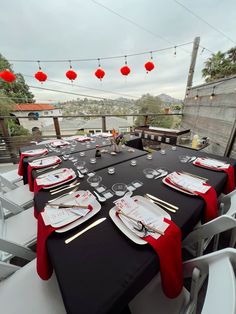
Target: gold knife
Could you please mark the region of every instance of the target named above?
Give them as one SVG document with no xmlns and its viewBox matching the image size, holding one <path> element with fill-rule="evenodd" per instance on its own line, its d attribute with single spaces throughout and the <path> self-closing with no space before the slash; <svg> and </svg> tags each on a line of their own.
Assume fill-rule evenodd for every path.
<svg viewBox="0 0 236 314">
<path fill-rule="evenodd" d="M 91 224 L 87 227 L 81 231 L 77 233 L 73 236 L 65 240 L 65 244 L 68 244 L 69 243 L 78 237 L 92 228 L 103 222 L 108 218 L 105 217 L 103 218 L 101 218 L 97 220 L 93 223 Z"/>
<path fill-rule="evenodd" d="M 176 210 L 180 209 L 176 206 L 162 200 L 150 194 L 146 193 L 147 197 L 161 203 L 165 204 L 170 207 Z"/>
</svg>

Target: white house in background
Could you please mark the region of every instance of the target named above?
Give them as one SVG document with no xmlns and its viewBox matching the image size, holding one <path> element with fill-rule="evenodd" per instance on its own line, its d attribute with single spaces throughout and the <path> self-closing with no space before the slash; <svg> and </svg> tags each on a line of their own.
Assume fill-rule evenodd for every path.
<svg viewBox="0 0 236 314">
<path fill-rule="evenodd" d="M 121 133 L 130 133 L 130 130 L 133 125 L 133 122 L 129 119 L 127 120 L 122 118 L 116 117 L 106 117 L 106 131 L 112 131 L 113 128 Z M 84 133 L 90 133 L 95 134 L 93 133 L 98 133 L 102 132 L 102 118 L 95 118 L 97 119 L 92 119 L 87 122 L 83 125 L 81 127 L 84 131 Z"/>
<path fill-rule="evenodd" d="M 64 136 L 76 135 L 78 131 L 84 123 L 84 120 L 77 118 L 63 118 L 60 122 L 60 127 L 61 135 Z M 44 127 L 42 131 L 42 135 L 45 136 L 55 136 L 55 129 L 54 124 L 50 124 L 50 125 Z"/>
<path fill-rule="evenodd" d="M 44 118 L 40 119 L 40 117 L 55 116 L 62 116 L 62 114 L 61 110 L 56 108 L 52 105 L 48 104 L 33 104 L 30 103 L 26 104 L 16 104 L 13 111 L 12 110 L 12 115 L 15 115 L 18 119 L 19 123 L 25 128 L 32 132 L 32 129 L 36 127 L 40 129 L 40 131 L 42 131 L 44 127 L 48 126 L 48 125 L 52 124 L 53 120 L 52 118 Z M 29 118 L 20 118 L 24 116 L 26 116 Z M 63 120 L 59 117 L 59 121 Z"/>
</svg>

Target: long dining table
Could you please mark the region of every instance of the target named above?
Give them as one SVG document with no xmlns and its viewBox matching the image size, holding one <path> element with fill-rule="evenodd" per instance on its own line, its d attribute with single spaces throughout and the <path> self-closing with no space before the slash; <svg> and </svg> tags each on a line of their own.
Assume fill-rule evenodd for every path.
<svg viewBox="0 0 236 314">
<path fill-rule="evenodd" d="M 69 151 L 71 155 L 77 155 L 81 152 L 89 152 L 90 150 L 93 151 L 87 154 L 91 156 L 89 157 L 94 157 L 95 153 L 95 150 L 97 146 L 101 149 L 111 146 L 111 141 L 109 137 L 104 138 L 104 137 L 97 136 L 92 138 L 88 141 L 81 142 L 74 140 L 76 145 L 73 148 L 69 145 L 69 147 L 66 145 L 62 147 L 58 147 L 58 151 L 53 150 L 49 150 L 47 157 L 56 155 L 60 157 L 64 154 L 65 150 Z M 126 135 L 126 146 L 129 147 L 134 148 L 140 151 L 143 151 L 143 146 L 141 138 L 134 135 Z M 23 162 L 23 178 L 24 184 L 27 184 L 28 182 L 27 172 L 29 160 L 33 159 L 28 157 L 24 157 Z M 46 145 L 39 142 L 37 145 L 33 145 L 21 147 L 19 153 L 21 154 L 28 150 L 35 149 L 45 149 Z M 72 140 L 67 140 L 69 144 L 71 141 Z M 33 158 L 34 159 L 40 158 L 38 157 Z"/>
<path fill-rule="evenodd" d="M 133 298 L 160 270 L 159 258 L 150 245 L 139 245 L 133 242 L 120 231 L 109 216 L 109 212 L 114 206 L 113 202 L 119 197 L 114 196 L 101 204 L 101 210 L 92 218 L 73 229 L 63 233 L 52 233 L 47 241 L 47 248 L 60 288 L 67 313 L 73 314 L 94 313 L 122 313 Z M 173 222 L 181 229 L 182 238 L 186 237 L 198 222 L 202 219 L 204 210 L 204 200 L 197 196 L 188 195 L 172 189 L 164 184 L 161 179 L 149 179 L 144 176 L 143 170 L 147 168 L 159 169 L 164 167 L 168 172 L 177 171 L 183 171 L 207 178 L 209 184 L 216 190 L 217 196 L 223 191 L 227 180 L 227 173 L 209 170 L 195 166 L 191 163 L 183 163 L 179 161 L 179 155 L 206 156 L 230 163 L 236 170 L 236 160 L 217 156 L 178 147 L 175 151 L 170 148 L 163 155 L 160 151 L 153 153 L 151 160 L 141 154 L 132 157 L 136 159 L 136 165 L 132 166 L 129 159 L 115 164 L 115 173 L 111 175 L 107 170 L 107 166 L 91 170 L 102 177 L 102 184 L 111 189 L 114 183 L 124 183 L 128 185 L 137 179 L 142 185 L 133 191 L 133 195 L 142 195 L 149 193 L 179 207 L 177 213 L 169 213 Z M 54 197 L 48 190 L 41 190 L 34 196 L 35 208 L 38 212 L 43 210 L 46 203 Z M 84 233 L 69 244 L 65 245 L 65 240 L 79 231 L 85 228 L 98 219 L 103 217 L 107 220 Z M 77 190 L 93 190 L 87 181 L 85 176 L 82 180 Z M 69 161 L 63 162 L 62 166 L 69 166 Z"/>
</svg>

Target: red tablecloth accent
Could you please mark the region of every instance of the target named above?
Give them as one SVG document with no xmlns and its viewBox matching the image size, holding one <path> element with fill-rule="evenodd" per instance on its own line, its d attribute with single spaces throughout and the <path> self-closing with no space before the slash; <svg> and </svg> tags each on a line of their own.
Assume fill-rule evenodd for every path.
<svg viewBox="0 0 236 314">
<path fill-rule="evenodd" d="M 18 173 L 21 177 L 22 176 L 24 175 L 24 171 L 23 162 L 24 157 L 32 157 L 44 155 L 48 153 L 48 151 L 46 148 L 45 151 L 41 152 L 43 153 L 32 155 L 33 154 L 21 153 L 20 155 L 20 159 L 18 167 Z"/>
<path fill-rule="evenodd" d="M 48 237 L 58 228 L 55 228 L 49 225 L 45 226 L 41 213 L 39 214 L 38 215 L 38 219 L 37 240 L 37 249 L 36 247 L 37 261 L 36 265 L 37 269 L 37 272 L 40 278 L 44 280 L 48 280 L 51 276 L 53 272 L 53 268 L 49 257 L 47 249 L 46 244 Z M 94 208 L 90 205 L 87 206 L 89 207 L 90 211 Z M 78 217 L 79 220 L 82 217 Z"/>
<path fill-rule="evenodd" d="M 183 286 L 182 256 L 181 245 L 181 230 L 170 220 L 165 218 L 164 221 L 168 223 L 169 227 L 165 230 L 165 234 L 157 239 L 155 239 L 151 236 L 144 237 L 144 240 L 148 242 L 153 248 L 159 257 L 160 261 L 160 268 L 162 285 L 163 291 L 167 297 L 171 298 L 175 298 L 179 295 L 182 290 Z"/>
<path fill-rule="evenodd" d="M 234 167 L 231 165 L 230 164 L 228 168 L 218 168 L 206 166 L 197 161 L 195 161 L 194 165 L 205 168 L 210 170 L 219 171 L 224 171 L 228 176 L 228 177 L 225 188 L 224 189 L 224 193 L 227 194 L 231 192 L 235 189 L 235 174 Z"/>
<path fill-rule="evenodd" d="M 32 170 L 35 169 L 43 169 L 44 167 L 32 166 L 29 164 L 28 165 L 28 180 L 29 190 L 32 192 L 34 192 L 34 181 L 32 175 Z M 51 166 L 56 165 L 56 164 L 61 162 L 61 161 L 59 158 L 57 161 L 49 165 L 48 166 Z M 45 167 L 45 171 L 47 168 L 47 166 L 46 166 Z"/>
<path fill-rule="evenodd" d="M 34 186 L 33 190 L 35 193 L 39 191 L 41 189 L 45 187 L 45 185 L 39 185 L 37 184 L 37 180 L 34 180 Z M 71 174 L 69 177 L 64 180 L 59 182 L 58 185 L 61 184 L 62 184 L 74 178 L 73 177 Z M 54 184 L 56 183 L 49 185 L 47 185 L 47 188 L 50 188 L 50 186 L 52 187 L 57 184 Z"/>
</svg>

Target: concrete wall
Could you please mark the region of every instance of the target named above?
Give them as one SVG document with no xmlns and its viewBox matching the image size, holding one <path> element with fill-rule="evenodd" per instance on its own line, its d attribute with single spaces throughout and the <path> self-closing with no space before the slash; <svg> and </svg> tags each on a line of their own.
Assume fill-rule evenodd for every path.
<svg viewBox="0 0 236 314">
<path fill-rule="evenodd" d="M 236 76 L 229 79 L 224 79 L 210 83 L 193 87 L 188 92 L 187 98 L 185 100 L 185 104 L 183 112 L 184 114 L 181 124 L 181 128 L 191 128 L 192 134 L 197 134 L 201 137 L 206 136 L 210 138 L 210 145 L 204 150 L 217 155 L 223 156 L 226 148 L 229 137 L 231 133 L 234 122 L 236 118 Z M 234 146 L 229 157 L 236 158 L 236 141 L 234 138 Z M 213 92 L 213 87 L 215 86 L 214 92 L 215 96 L 211 99 L 210 97 Z M 198 95 L 197 99 L 194 98 Z"/>
</svg>

